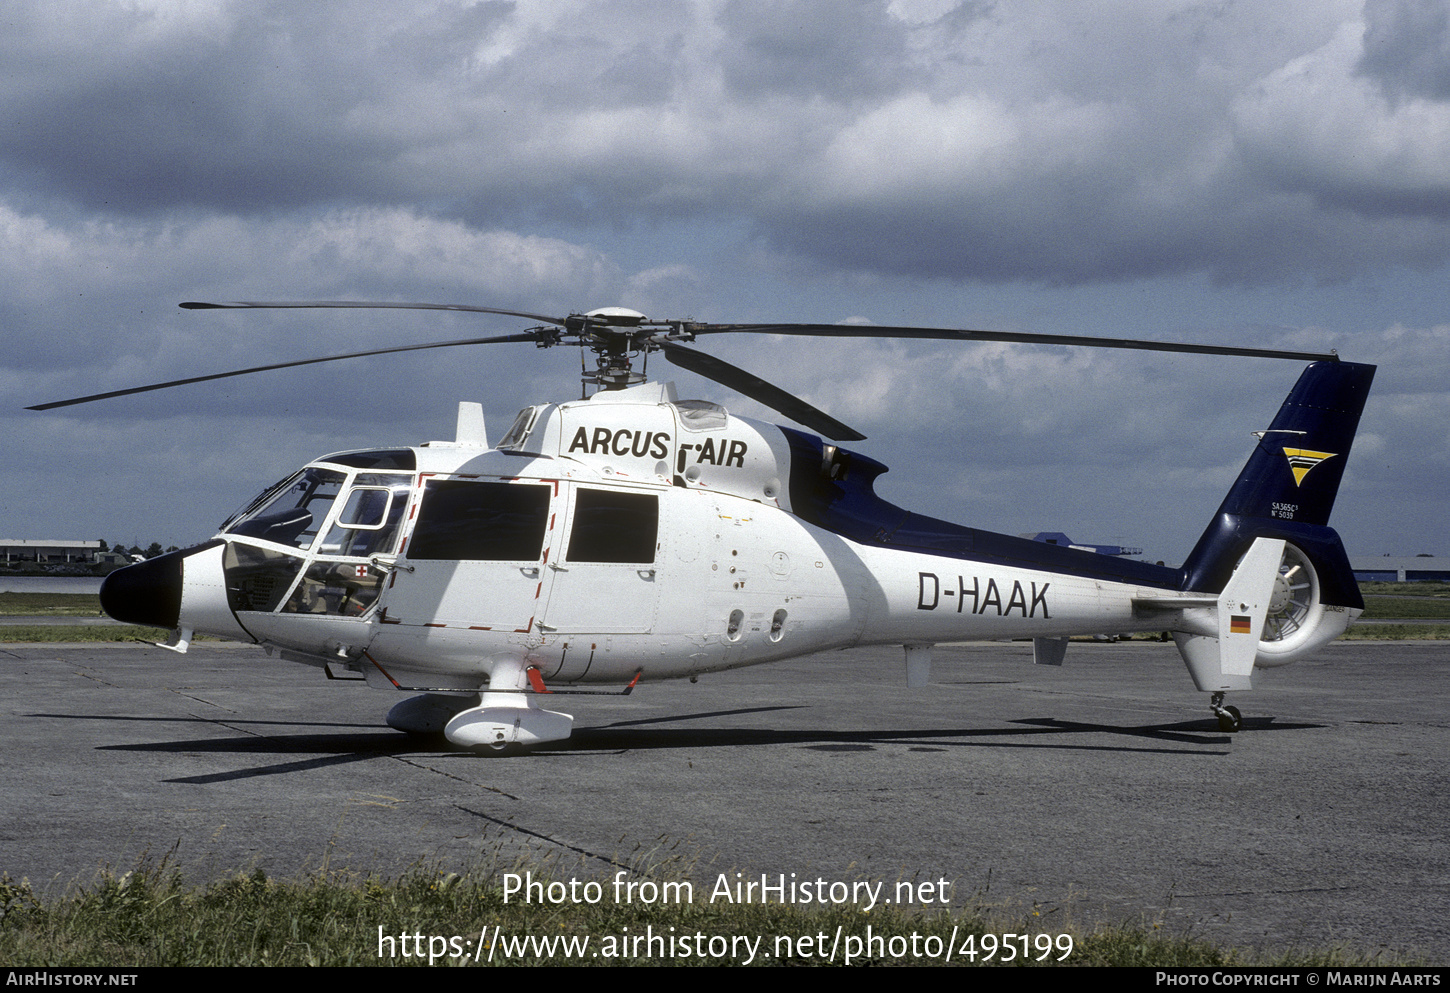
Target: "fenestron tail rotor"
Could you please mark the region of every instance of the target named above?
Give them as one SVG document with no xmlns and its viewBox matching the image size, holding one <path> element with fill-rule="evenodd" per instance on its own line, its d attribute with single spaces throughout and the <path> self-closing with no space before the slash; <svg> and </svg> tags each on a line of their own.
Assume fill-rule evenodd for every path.
<svg viewBox="0 0 1450 993">
<path fill-rule="evenodd" d="M 677 320 L 657 321 L 625 308 L 605 308 L 562 318 L 513 310 L 458 304 L 351 301 L 262 301 L 213 303 L 188 301 L 179 305 L 188 310 L 241 309 L 386 309 L 452 311 L 526 319 L 541 325 L 519 333 L 368 350 L 269 364 L 100 393 L 32 406 L 26 409 L 41 411 L 261 372 L 369 356 L 471 345 L 530 342 L 539 347 L 570 344 L 594 351 L 597 368 L 585 371 L 584 379 L 607 390 L 624 388 L 644 380 L 643 373 L 633 370 L 633 359 L 661 350 L 668 361 L 755 400 L 832 440 L 863 440 L 865 436 L 807 402 L 737 366 L 682 344 L 707 334 L 744 333 L 829 337 L 890 338 L 1062 345 L 1163 351 L 1223 356 L 1338 361 L 1338 354 L 1086 336 L 850 324 L 714 324 Z"/>
</svg>

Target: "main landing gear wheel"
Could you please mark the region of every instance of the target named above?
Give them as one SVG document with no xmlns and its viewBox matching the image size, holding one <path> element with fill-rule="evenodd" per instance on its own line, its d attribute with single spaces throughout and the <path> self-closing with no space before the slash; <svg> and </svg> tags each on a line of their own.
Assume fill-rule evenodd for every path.
<svg viewBox="0 0 1450 993">
<path fill-rule="evenodd" d="M 1242 721 L 1241 713 L 1235 706 L 1223 706 L 1224 693 L 1219 692 L 1212 695 L 1210 706 L 1217 719 L 1219 730 L 1225 733 L 1234 733 L 1240 730 Z"/>
</svg>

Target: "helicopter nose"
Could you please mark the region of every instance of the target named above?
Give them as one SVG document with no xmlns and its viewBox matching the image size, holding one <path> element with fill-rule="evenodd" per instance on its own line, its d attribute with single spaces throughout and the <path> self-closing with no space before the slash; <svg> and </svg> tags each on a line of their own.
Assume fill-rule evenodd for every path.
<svg viewBox="0 0 1450 993">
<path fill-rule="evenodd" d="M 183 583 L 183 559 L 195 548 L 168 553 L 116 570 L 105 577 L 100 590 L 101 606 L 105 613 L 114 619 L 128 623 L 173 629 L 179 626 Z"/>
</svg>

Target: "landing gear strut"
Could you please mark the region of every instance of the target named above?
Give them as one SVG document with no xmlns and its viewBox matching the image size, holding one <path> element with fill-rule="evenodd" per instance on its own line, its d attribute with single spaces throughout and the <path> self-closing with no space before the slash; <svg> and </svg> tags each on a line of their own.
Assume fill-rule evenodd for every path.
<svg viewBox="0 0 1450 993">
<path fill-rule="evenodd" d="M 1219 729 L 1226 733 L 1234 733 L 1241 729 L 1241 712 L 1233 705 L 1223 706 L 1224 692 L 1220 691 L 1212 694 L 1210 702 L 1210 706 L 1217 718 Z"/>
</svg>

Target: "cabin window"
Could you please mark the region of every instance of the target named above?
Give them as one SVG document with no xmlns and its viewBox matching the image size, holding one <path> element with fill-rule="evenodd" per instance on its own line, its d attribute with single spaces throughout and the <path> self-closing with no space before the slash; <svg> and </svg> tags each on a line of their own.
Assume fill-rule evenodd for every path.
<svg viewBox="0 0 1450 993">
<path fill-rule="evenodd" d="M 537 561 L 541 558 L 552 486 L 452 480 L 428 480 L 425 485 L 417 522 L 406 553 L 410 559 Z"/>
<path fill-rule="evenodd" d="M 573 524 L 566 558 L 573 562 L 623 563 L 654 563 L 658 530 L 658 496 L 613 490 L 581 489 L 577 492 Z"/>
</svg>

